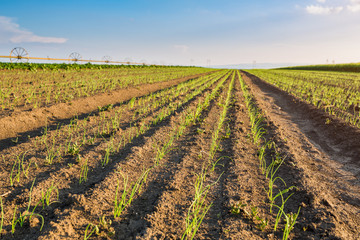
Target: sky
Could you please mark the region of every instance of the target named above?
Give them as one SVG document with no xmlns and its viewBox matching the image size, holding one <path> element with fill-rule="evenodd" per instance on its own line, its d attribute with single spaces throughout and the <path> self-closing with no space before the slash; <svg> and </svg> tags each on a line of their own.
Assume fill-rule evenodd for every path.
<svg viewBox="0 0 360 240">
<path fill-rule="evenodd" d="M 238 0 L 184 0 L 180 1 L 150 0 L 54 0 L 50 1 L 34 0 L 0 0 L 0 55 L 8 55 L 13 47 L 24 47 L 32 57 L 68 58 L 71 52 L 78 52 L 83 59 L 100 60 L 105 56 L 109 56 L 116 61 L 126 61 L 145 62 L 151 64 L 194 65 L 204 66 L 213 65 L 258 64 L 264 63 L 279 64 L 314 64 L 360 62 L 360 0 L 254 0 L 250 1 Z"/>
</svg>

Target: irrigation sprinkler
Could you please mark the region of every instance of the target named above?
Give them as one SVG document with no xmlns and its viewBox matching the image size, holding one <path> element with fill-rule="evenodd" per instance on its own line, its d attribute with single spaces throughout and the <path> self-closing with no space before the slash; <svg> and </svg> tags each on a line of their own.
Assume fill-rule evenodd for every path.
<svg viewBox="0 0 360 240">
<path fill-rule="evenodd" d="M 82 57 L 79 53 L 75 52 L 71 53 L 69 56 L 69 60 L 74 62 L 75 63 L 76 63 L 82 59 Z"/>
<path fill-rule="evenodd" d="M 109 56 L 107 55 L 103 57 L 102 60 L 103 61 L 106 63 L 111 63 L 109 62 L 113 59 Z"/>
<path fill-rule="evenodd" d="M 12 62 L 21 63 L 28 62 L 29 60 L 29 55 L 27 51 L 24 48 L 20 47 L 15 47 L 15 48 L 11 50 L 10 55 L 10 61 Z"/>
<path fill-rule="evenodd" d="M 133 62 L 131 58 L 127 58 L 123 61 L 112 61 L 112 58 L 109 56 L 105 56 L 100 60 L 84 60 L 80 54 L 76 52 L 71 53 L 68 58 L 54 58 L 46 57 L 48 58 L 40 57 L 29 57 L 28 53 L 24 48 L 20 47 L 15 47 L 17 48 L 12 49 L 9 56 L 0 55 L 0 58 L 9 58 L 12 63 L 13 63 L 29 62 L 29 59 L 37 60 L 56 61 L 67 61 L 75 63 L 80 62 L 86 62 L 105 63 L 122 64 L 135 65 L 148 65 L 145 61 L 140 63 L 138 62 Z M 156 62 L 155 64 L 152 65 L 156 65 Z"/>
</svg>

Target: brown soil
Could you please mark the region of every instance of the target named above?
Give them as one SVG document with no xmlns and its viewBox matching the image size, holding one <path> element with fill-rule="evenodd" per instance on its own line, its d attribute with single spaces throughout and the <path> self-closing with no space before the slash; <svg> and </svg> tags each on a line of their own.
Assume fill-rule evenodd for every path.
<svg viewBox="0 0 360 240">
<path fill-rule="evenodd" d="M 197 122 L 187 127 L 156 167 L 154 163 L 158 150 L 168 141 L 170 134 L 184 119 L 187 110 L 195 111 L 198 103 L 204 100 L 220 81 L 219 77 L 211 86 L 181 105 L 161 122 L 152 122 L 172 103 L 182 103 L 187 95 L 204 85 L 199 78 L 178 80 L 171 82 L 143 86 L 138 89 L 131 89 L 95 96 L 87 106 L 83 98 L 71 104 L 53 106 L 53 115 L 39 110 L 42 121 L 38 125 L 20 130 L 14 125 L 14 134 L 24 133 L 32 135 L 27 140 L 12 143 L 1 148 L 2 162 L 0 166 L 0 193 L 4 207 L 4 228 L 0 236 L 4 239 L 84 239 L 85 230 L 89 223 L 100 226 L 98 236 L 94 233 L 90 239 L 180 239 L 185 229 L 185 218 L 194 197 L 194 182 L 207 160 L 212 137 L 222 111 L 231 77 L 230 76 L 202 114 Z M 325 125 L 326 116 L 321 112 L 252 76 L 243 72 L 243 77 L 267 119 L 265 127 L 267 131 L 266 139 L 274 141 L 281 156 L 286 156 L 286 161 L 277 173 L 290 186 L 297 186 L 286 206 L 286 212 L 296 212 L 301 207 L 297 223 L 290 236 L 293 239 L 359 239 L 360 207 L 358 146 L 359 132 L 336 119 Z M 212 205 L 194 239 L 282 239 L 283 222 L 275 233 L 272 228 L 277 213 L 270 213 L 266 190 L 268 181 L 259 169 L 258 148 L 252 141 L 249 117 L 238 78 L 230 95 L 232 100 L 223 128 L 220 133 L 220 147 L 215 156 L 219 161 L 214 171 L 207 172 L 205 184 L 212 184 L 205 202 Z M 11 234 L 11 221 L 16 205 L 18 214 L 25 211 L 28 205 L 30 188 L 35 178 L 30 211 L 46 189 L 55 184 L 59 191 L 59 199 L 48 206 L 39 205 L 35 212 L 41 214 L 45 220 L 44 228 L 40 232 L 40 219 L 34 217 L 30 222 L 26 220 L 21 228 L 19 223 Z M 141 192 L 136 194 L 131 204 L 125 208 L 120 217 L 114 218 L 113 213 L 115 193 L 118 185 L 120 194 L 123 189 L 123 177 L 128 177 L 128 183 L 136 181 L 146 169 L 150 170 Z M 17 156 L 24 157 L 25 167 L 30 164 L 30 171 L 26 177 L 21 170 L 20 182 L 14 180 L 14 185 L 10 187 L 9 178 Z M 186 89 L 177 97 L 168 99 L 170 94 L 162 94 L 160 90 L 186 81 L 194 83 L 192 88 Z M 139 98 L 146 104 L 153 104 L 148 112 L 141 112 L 143 105 L 132 105 L 126 100 L 158 90 L 155 99 L 146 100 L 146 96 Z M 33 129 L 39 132 L 45 121 L 46 116 L 53 116 L 54 123 L 61 122 L 61 126 L 49 127 L 46 139 L 38 133 L 33 135 L 29 131 Z M 50 147 L 52 143 L 64 152 L 61 158 L 55 158 L 52 164 L 45 164 Z M 77 154 L 68 153 L 68 132 L 74 132 L 69 142 L 80 144 L 84 135 L 88 136 Z M 109 130 L 100 127 L 106 120 L 119 115 L 118 127 Z M 245 213 L 257 208 L 259 217 L 270 222 L 261 230 L 259 220 L 255 220 Z M 85 116 L 74 120 L 58 121 L 74 116 L 62 110 L 72 108 Z M 80 173 L 85 160 L 89 166 L 88 179 L 80 184 Z M 112 141 L 119 150 L 112 152 L 106 165 L 101 164 Z M 114 104 L 113 108 L 106 111 L 93 111 L 108 104 Z M 244 204 L 238 215 L 230 212 L 239 204 Z M 136 136 L 135 131 L 144 125 L 150 126 Z M 330 135 L 331 129 L 342 129 L 341 133 Z M 104 216 L 106 224 L 99 222 Z M 17 115 L 25 117 L 27 112 Z M 271 160 L 271 152 L 266 159 Z M 337 140 L 340 144 L 334 145 Z"/>
</svg>

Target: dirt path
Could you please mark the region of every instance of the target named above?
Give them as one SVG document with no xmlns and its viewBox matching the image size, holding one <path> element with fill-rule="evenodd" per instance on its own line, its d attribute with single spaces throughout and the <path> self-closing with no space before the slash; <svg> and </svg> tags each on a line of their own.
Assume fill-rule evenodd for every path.
<svg viewBox="0 0 360 240">
<path fill-rule="evenodd" d="M 243 78 L 250 87 L 261 109 L 265 112 L 268 119 L 275 127 L 274 132 L 283 140 L 286 147 L 291 154 L 295 172 L 299 172 L 299 183 L 310 198 L 307 206 L 318 210 L 313 221 L 315 225 L 308 227 L 313 233 L 324 237 L 329 236 L 342 239 L 359 239 L 360 209 L 359 165 L 360 161 L 360 132 L 338 120 L 332 118 L 330 124 L 326 124 L 326 118 L 330 118 L 324 113 L 280 90 L 247 73 L 243 72 Z M 327 224 L 315 226 L 318 221 L 328 222 Z"/>
</svg>

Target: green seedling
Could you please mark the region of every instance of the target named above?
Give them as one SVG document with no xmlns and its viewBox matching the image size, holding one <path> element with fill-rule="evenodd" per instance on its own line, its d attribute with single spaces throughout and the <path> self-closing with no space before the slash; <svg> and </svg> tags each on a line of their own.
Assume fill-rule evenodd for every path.
<svg viewBox="0 0 360 240">
<path fill-rule="evenodd" d="M 254 206 L 250 208 L 251 210 L 251 216 L 253 220 L 256 219 L 256 218 L 258 214 L 258 207 Z"/>
<path fill-rule="evenodd" d="M 82 182 L 86 182 L 87 180 L 88 170 L 89 170 L 87 162 L 88 162 L 88 159 L 85 159 L 85 160 L 81 166 L 80 172 L 79 183 L 80 185 Z"/>
<path fill-rule="evenodd" d="M 287 214 L 283 213 L 285 217 L 285 225 L 283 237 L 283 238 L 281 239 L 286 240 L 289 238 L 290 233 L 293 229 L 295 224 L 296 224 L 296 220 L 300 212 L 301 207 L 300 206 L 297 213 L 293 213 Z"/>
<path fill-rule="evenodd" d="M 279 210 L 277 214 L 274 227 L 274 231 L 276 231 L 279 222 L 280 222 L 282 214 L 284 214 L 284 210 L 285 204 L 288 200 L 293 194 L 292 192 L 285 200 L 283 196 L 283 195 L 293 189 L 294 188 L 293 186 L 281 191 L 273 198 L 275 199 L 280 196 L 281 198 L 281 206 L 275 205 L 273 201 L 271 204 L 271 207 L 274 206 L 278 208 Z"/>
<path fill-rule="evenodd" d="M 86 228 L 85 231 L 84 236 L 84 240 L 87 240 L 91 237 L 93 233 L 96 233 L 98 236 L 99 232 L 99 227 L 97 225 L 90 223 L 89 223 Z"/>
<path fill-rule="evenodd" d="M 106 220 L 105 215 L 101 216 L 103 217 L 99 217 L 99 227 L 101 230 L 105 230 L 107 235 L 107 236 L 111 237 L 115 235 L 115 232 L 113 228 L 111 228 L 112 221 L 110 220 Z"/>
<path fill-rule="evenodd" d="M 40 231 L 42 230 L 44 223 L 44 218 L 42 215 L 34 213 L 37 207 L 40 202 L 38 202 L 35 206 L 32 211 L 30 211 L 31 203 L 31 196 L 32 190 L 35 182 L 35 178 L 30 189 L 29 194 L 29 199 L 28 206 L 25 212 L 21 213 L 20 212 L 18 217 L 17 214 L 17 206 L 15 206 L 13 217 L 11 224 L 12 228 L 11 232 L 14 233 L 15 231 L 16 225 L 19 224 L 22 228 L 26 219 L 30 219 L 28 220 L 31 221 L 31 218 L 35 216 L 41 219 L 42 221 L 41 228 L 40 226 Z"/>
<path fill-rule="evenodd" d="M 17 144 L 19 140 L 19 138 L 17 137 L 13 139 L 10 140 L 15 144 Z"/>
<path fill-rule="evenodd" d="M 245 216 L 250 216 L 249 212 L 246 212 L 248 211 L 244 208 L 248 205 L 246 204 L 245 204 L 240 201 L 239 201 L 235 203 L 231 206 L 231 208 L 230 212 L 235 215 L 238 215 L 242 213 L 243 212 L 247 215 Z"/>
<path fill-rule="evenodd" d="M 211 184 L 205 185 L 205 180 L 207 173 L 205 168 L 203 168 L 201 174 L 197 175 L 197 178 L 194 185 L 195 189 L 195 194 L 194 199 L 188 210 L 188 212 L 185 220 L 186 228 L 183 234 L 181 239 L 193 239 L 195 236 L 205 216 L 211 207 L 212 203 L 206 205 L 206 198 L 209 191 L 212 186 L 216 184 L 221 179 L 222 173 L 216 181 Z"/>
<path fill-rule="evenodd" d="M 68 145 L 68 149 L 67 150 L 68 154 L 73 155 L 71 156 L 75 156 L 79 154 L 81 145 L 78 145 L 76 141 L 74 144 L 71 144 L 71 140 Z"/>
<path fill-rule="evenodd" d="M 265 219 L 263 219 L 258 216 L 256 216 L 256 220 L 260 222 L 261 223 L 257 225 L 260 230 L 262 231 L 266 230 L 265 229 L 268 225 L 269 221 Z"/>
<path fill-rule="evenodd" d="M 121 172 L 120 174 L 122 175 L 123 179 L 123 186 L 124 188 L 122 193 L 120 197 L 118 194 L 119 194 L 119 185 L 120 187 L 119 181 L 118 181 L 115 194 L 114 207 L 114 212 L 113 210 L 114 218 L 115 218 L 119 217 L 123 211 L 134 199 L 136 194 L 141 192 L 142 185 L 146 182 L 147 177 L 149 173 L 152 168 L 147 169 L 143 171 L 143 172 L 140 177 L 139 177 L 135 183 L 131 184 L 128 183 L 128 176 L 125 177 Z"/>
<path fill-rule="evenodd" d="M 41 201 L 44 210 L 45 206 L 47 206 L 51 205 L 53 203 L 58 202 L 59 196 L 59 192 L 57 186 L 58 185 L 54 185 L 54 181 L 49 188 L 45 191 L 41 191 L 41 196 L 42 196 L 40 201 Z M 55 198 L 55 200 L 51 201 L 52 198 Z M 55 194 L 55 197 L 52 196 Z"/>
</svg>

